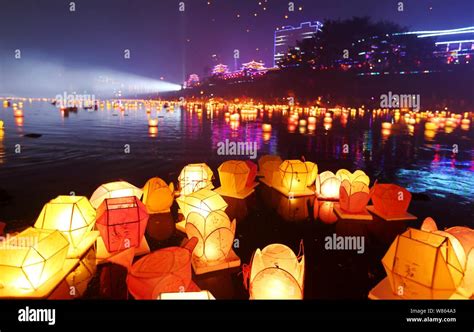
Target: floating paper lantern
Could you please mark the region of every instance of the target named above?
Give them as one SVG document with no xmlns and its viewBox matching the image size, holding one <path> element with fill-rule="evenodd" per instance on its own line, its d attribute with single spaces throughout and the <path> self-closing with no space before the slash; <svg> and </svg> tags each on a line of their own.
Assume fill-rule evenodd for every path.
<svg viewBox="0 0 474 332">
<path fill-rule="evenodd" d="M 0 251 L 0 284 L 4 287 L 22 290 L 32 291 L 37 289 L 51 278 L 57 273 L 62 270 L 67 254 L 69 247 L 69 243 L 67 239 L 61 232 L 31 228 L 29 228 L 9 239 L 4 242 Z"/>
<path fill-rule="evenodd" d="M 182 196 L 177 198 L 176 200 L 180 208 L 182 213 L 186 220 L 188 215 L 192 212 L 196 212 L 205 218 L 209 215 L 210 212 L 219 210 L 223 211 L 227 208 L 227 204 L 221 196 L 217 193 L 207 189 L 202 189 L 187 196 Z"/>
<path fill-rule="evenodd" d="M 265 163 L 272 161 L 281 163 L 282 161 L 281 157 L 276 155 L 265 155 L 261 157 L 260 157 L 258 161 L 258 167 L 261 172 L 263 172 L 263 167 Z"/>
<path fill-rule="evenodd" d="M 139 300 L 144 299 L 156 299 L 161 293 L 170 293 L 183 292 L 192 287 L 191 254 L 197 240 L 194 241 L 184 248 L 180 247 L 170 247 L 158 250 L 138 260 L 131 268 L 127 277 L 127 283 L 128 289 L 135 299 Z"/>
<path fill-rule="evenodd" d="M 59 196 L 46 204 L 43 208 L 34 226 L 36 228 L 50 230 L 58 230 L 67 238 L 70 244 L 69 251 L 70 254 L 79 247 L 81 243 L 90 232 L 94 225 L 96 217 L 96 212 L 89 202 L 87 198 L 83 196 Z"/>
<path fill-rule="evenodd" d="M 262 125 L 262 131 L 265 132 L 271 132 L 272 130 L 272 125 L 270 124 L 265 123 L 263 124 Z"/>
<path fill-rule="evenodd" d="M 241 192 L 245 189 L 250 170 L 245 161 L 231 160 L 225 162 L 220 165 L 218 169 L 221 186 L 224 192 L 237 193 Z"/>
<path fill-rule="evenodd" d="M 198 241 L 192 255 L 197 258 L 202 262 L 208 263 L 217 262 L 225 259 L 231 250 L 234 239 L 236 226 L 236 222 L 235 218 L 232 223 L 226 213 L 222 211 L 213 211 L 205 218 L 198 213 L 192 212 L 187 216 L 185 230 L 189 239 L 196 237 Z"/>
<path fill-rule="evenodd" d="M 390 122 L 383 122 L 381 126 L 383 130 L 384 129 L 391 129 L 392 125 Z"/>
<path fill-rule="evenodd" d="M 406 213 L 411 200 L 411 193 L 403 187 L 398 186 L 394 184 L 375 184 L 371 190 L 371 197 L 374 207 L 379 213 L 385 217 L 395 217 L 404 216 Z"/>
<path fill-rule="evenodd" d="M 178 178 L 180 191 L 180 195 L 188 195 L 201 189 L 213 189 L 212 181 L 213 173 L 209 166 L 204 163 L 197 164 L 190 164 L 184 167 L 180 174 Z"/>
<path fill-rule="evenodd" d="M 4 123 L 1 119 L 0 122 L 0 129 L 4 128 Z"/>
<path fill-rule="evenodd" d="M 128 197 L 108 198 L 104 200 L 97 210 L 97 218 L 96 227 L 99 231 L 108 252 L 115 252 L 133 247 L 138 248 L 142 241 L 148 221 L 148 216 L 145 205 L 133 195 Z"/>
<path fill-rule="evenodd" d="M 456 292 L 463 278 L 463 269 L 454 250 L 452 242 L 448 237 L 437 234 L 409 228 L 406 232 L 398 236 L 392 244 L 382 260 L 393 293 L 405 299 L 448 299 Z"/>
<path fill-rule="evenodd" d="M 270 186 L 280 186 L 281 184 L 281 176 L 280 169 L 281 161 L 268 161 L 263 164 L 262 170 L 262 173 L 264 177 L 265 183 Z"/>
<path fill-rule="evenodd" d="M 148 122 L 148 126 L 151 127 L 157 127 L 158 125 L 158 119 L 149 119 Z"/>
<path fill-rule="evenodd" d="M 166 293 L 162 293 L 158 298 L 158 299 L 163 300 L 215 300 L 215 298 L 209 291 L 205 290 L 204 291 L 194 292 L 188 292 Z"/>
<path fill-rule="evenodd" d="M 344 211 L 351 213 L 361 213 L 365 211 L 368 202 L 370 198 L 370 192 L 368 187 L 365 183 L 356 181 L 352 183 L 348 180 L 344 180 L 341 184 L 340 189 L 340 208 Z"/>
<path fill-rule="evenodd" d="M 174 186 L 171 182 L 168 186 L 165 181 L 158 177 L 153 177 L 147 181 L 143 189 L 143 202 L 145 205 L 149 214 L 158 213 L 168 212 L 174 200 Z"/>
<path fill-rule="evenodd" d="M 317 175 L 317 165 L 311 162 L 303 162 L 299 160 L 285 160 L 279 167 L 282 180 L 282 185 L 290 192 L 295 193 L 304 192 L 307 187 L 311 185 L 314 181 Z"/>
<path fill-rule="evenodd" d="M 351 183 L 358 182 L 364 183 L 365 185 L 369 186 L 370 182 L 370 178 L 362 171 L 361 170 L 357 170 L 353 173 L 345 169 L 341 169 L 337 171 L 336 176 L 340 178 L 341 182 L 345 180 L 347 180 Z"/>
<path fill-rule="evenodd" d="M 308 124 L 316 124 L 316 117 L 311 116 L 309 117 L 308 118 Z"/>
<path fill-rule="evenodd" d="M 257 249 L 252 258 L 250 274 L 250 299 L 303 299 L 304 267 L 304 255 L 298 258 L 290 248 L 282 244 L 272 244 L 265 247 L 263 250 Z"/>
<path fill-rule="evenodd" d="M 316 182 L 316 191 L 318 195 L 318 198 L 323 199 L 339 200 L 339 193 L 341 181 L 341 178 L 332 172 L 330 171 L 325 171 L 318 175 Z"/>
<path fill-rule="evenodd" d="M 114 198 L 131 196 L 135 196 L 140 200 L 143 193 L 142 190 L 129 183 L 125 181 L 118 181 L 114 182 L 103 184 L 95 190 L 90 199 L 92 206 L 96 209 L 100 206 L 104 199 L 109 198 Z"/>
<path fill-rule="evenodd" d="M 14 111 L 14 117 L 23 117 L 24 115 L 22 110 L 18 109 Z"/>
<path fill-rule="evenodd" d="M 245 163 L 246 163 L 248 168 L 249 168 L 249 172 L 246 183 L 246 187 L 253 187 L 255 183 L 255 179 L 257 174 L 257 165 L 253 162 L 249 160 L 246 160 Z"/>
</svg>

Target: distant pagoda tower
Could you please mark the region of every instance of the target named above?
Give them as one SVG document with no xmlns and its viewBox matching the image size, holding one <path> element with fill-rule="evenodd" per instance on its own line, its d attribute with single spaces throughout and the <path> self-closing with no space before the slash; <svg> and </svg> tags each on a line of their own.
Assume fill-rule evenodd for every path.
<svg viewBox="0 0 474 332">
<path fill-rule="evenodd" d="M 196 74 L 190 74 L 186 82 L 185 81 L 185 86 L 186 88 L 190 88 L 198 86 L 200 83 L 200 79 L 198 75 Z"/>
<path fill-rule="evenodd" d="M 222 64 L 218 64 L 214 66 L 212 71 L 212 75 L 214 75 L 218 76 L 223 75 L 229 73 L 229 70 L 227 65 Z"/>
<path fill-rule="evenodd" d="M 242 65 L 242 70 L 245 71 L 263 71 L 267 69 L 264 65 L 264 63 L 262 62 L 258 62 L 253 60 L 251 61 Z"/>
</svg>

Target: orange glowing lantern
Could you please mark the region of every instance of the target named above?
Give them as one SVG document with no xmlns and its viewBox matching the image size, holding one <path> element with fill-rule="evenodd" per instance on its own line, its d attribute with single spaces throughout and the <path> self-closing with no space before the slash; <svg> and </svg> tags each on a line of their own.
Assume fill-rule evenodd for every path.
<svg viewBox="0 0 474 332">
<path fill-rule="evenodd" d="M 406 215 L 408 207 L 410 203 L 411 199 L 411 193 L 403 187 L 398 186 L 394 184 L 375 184 L 371 190 L 371 197 L 374 207 L 378 214 L 387 218 L 402 217 Z"/>
<path fill-rule="evenodd" d="M 265 132 L 271 132 L 272 130 L 272 125 L 267 123 L 263 123 L 265 124 L 262 124 L 262 131 Z"/>
<path fill-rule="evenodd" d="M 250 272 L 250 299 L 303 299 L 304 279 L 304 272 L 305 268 L 304 255 L 297 257 L 290 248 L 282 244 L 272 244 L 265 247 L 263 250 L 257 249 L 252 258 Z"/>
<path fill-rule="evenodd" d="M 382 125 L 382 129 L 391 129 L 392 125 L 390 122 L 383 122 Z"/>
<path fill-rule="evenodd" d="M 157 127 L 158 125 L 158 119 L 149 119 L 148 122 L 148 126 L 151 127 Z"/>
<path fill-rule="evenodd" d="M 60 231 L 53 231 L 31 228 L 27 228 L 26 230 L 8 239 L 4 242 L 0 251 L 0 284 L 5 288 L 20 292 L 29 291 L 33 291 L 37 289 L 62 270 L 69 248 L 69 243 L 66 237 Z"/>
<path fill-rule="evenodd" d="M 323 223 L 330 224 L 335 223 L 338 219 L 338 218 L 334 211 L 334 202 L 327 201 L 323 201 L 319 202 L 315 199 L 314 208 L 314 216 L 315 220 L 318 216 Z"/>
<path fill-rule="evenodd" d="M 246 162 L 242 161 L 234 160 L 226 161 L 219 166 L 218 171 L 221 184 L 221 188 L 223 193 L 231 193 L 236 194 L 242 192 L 246 187 L 247 182 L 250 171 L 249 167 L 247 166 Z"/>
<path fill-rule="evenodd" d="M 370 192 L 368 187 L 365 183 L 356 181 L 352 183 L 348 180 L 343 180 L 340 187 L 340 208 L 344 211 L 355 214 L 365 212 L 367 204 L 370 198 Z"/>
<path fill-rule="evenodd" d="M 189 241 L 186 247 L 170 247 L 158 250 L 140 259 L 132 266 L 127 278 L 127 283 L 128 289 L 135 299 L 139 300 L 144 299 L 156 299 L 163 293 L 170 293 L 183 292 L 196 287 L 192 282 L 191 259 L 191 254 L 196 242 L 195 239 L 193 242 Z"/>
<path fill-rule="evenodd" d="M 268 161 L 263 164 L 263 166 L 261 169 L 263 176 L 264 177 L 260 180 L 269 186 L 271 187 L 274 186 L 280 186 L 281 184 L 281 176 L 279 166 L 280 168 L 281 162 L 282 161 Z"/>
<path fill-rule="evenodd" d="M 186 220 L 188 215 L 192 212 L 196 212 L 205 218 L 213 211 L 220 210 L 224 212 L 228 205 L 221 196 L 217 193 L 213 191 L 206 189 L 202 189 L 187 196 L 179 196 L 176 200 L 180 208 L 182 213 Z"/>
<path fill-rule="evenodd" d="M 90 202 L 96 210 L 106 198 L 114 198 L 131 196 L 135 196 L 140 200 L 143 193 L 142 190 L 129 183 L 125 181 L 118 181 L 114 182 L 103 184 L 95 190 L 90 199 Z"/>
<path fill-rule="evenodd" d="M 96 218 L 96 212 L 89 202 L 87 198 L 82 196 L 58 196 L 46 204 L 43 208 L 34 226 L 35 228 L 49 230 L 58 230 L 67 238 L 70 244 L 68 255 L 72 257 L 77 255 L 81 245 L 86 238 L 90 233 L 94 225 Z"/>
<path fill-rule="evenodd" d="M 454 250 L 452 241 L 448 237 L 437 234 L 409 228 L 406 232 L 398 236 L 392 244 L 382 260 L 389 282 L 392 292 L 402 298 L 407 299 L 449 299 L 455 294 L 463 279 L 463 268 Z"/>
<path fill-rule="evenodd" d="M 153 177 L 147 181 L 143 189 L 143 202 L 146 206 L 148 214 L 158 213 L 162 213 L 169 212 L 170 208 L 173 203 L 174 199 L 174 186 L 171 182 L 168 186 L 165 181 L 158 177 Z"/>
<path fill-rule="evenodd" d="M 264 173 L 262 172 L 264 164 L 270 161 L 280 162 L 281 164 L 282 160 L 281 157 L 277 155 L 265 155 L 261 157 L 260 157 L 258 161 L 258 167 L 261 173 Z M 264 174 L 259 174 L 262 175 Z"/>
<path fill-rule="evenodd" d="M 22 110 L 18 109 L 14 111 L 14 117 L 19 118 L 23 117 L 24 115 Z"/>
<path fill-rule="evenodd" d="M 279 167 L 282 180 L 282 184 L 285 189 L 290 193 L 296 194 L 305 194 L 309 192 L 313 195 L 313 191 L 308 191 L 307 187 L 313 184 L 316 178 L 317 174 L 317 165 L 311 162 L 303 162 L 299 160 L 285 160 Z"/>
<path fill-rule="evenodd" d="M 197 164 L 190 164 L 184 167 L 181 172 L 178 178 L 180 191 L 180 195 L 188 195 L 201 189 L 212 189 L 214 188 L 212 184 L 213 173 L 209 166 L 204 163 L 199 163 Z"/>
<path fill-rule="evenodd" d="M 148 216 L 145 205 L 133 195 L 127 197 L 107 198 L 102 203 L 97 210 L 97 216 L 96 227 L 99 231 L 106 248 L 109 253 L 115 252 L 134 247 L 138 249 L 143 239 L 148 220 Z"/>
</svg>

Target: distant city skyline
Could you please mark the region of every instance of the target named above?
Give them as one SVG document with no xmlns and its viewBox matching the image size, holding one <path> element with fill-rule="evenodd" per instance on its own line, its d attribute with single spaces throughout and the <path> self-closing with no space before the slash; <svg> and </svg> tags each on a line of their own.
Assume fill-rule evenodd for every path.
<svg viewBox="0 0 474 332">
<path fill-rule="evenodd" d="M 219 63 L 226 63 L 232 69 L 252 60 L 262 60 L 268 67 L 272 66 L 274 58 L 274 32 L 277 27 L 288 26 L 298 26 L 301 22 L 316 21 L 322 22 L 326 19 L 344 19 L 356 16 L 369 16 L 375 21 L 383 20 L 392 21 L 411 30 L 425 30 L 450 29 L 474 25 L 474 1 L 456 0 L 448 2 L 437 0 L 421 0 L 414 3 L 405 1 L 403 11 L 398 11 L 398 1 L 383 1 L 371 0 L 352 2 L 337 0 L 326 2 L 310 0 L 291 1 L 293 10 L 289 10 L 289 2 L 277 0 L 246 0 L 238 1 L 210 0 L 180 1 L 168 0 L 158 1 L 142 0 L 130 2 L 124 0 L 76 1 L 74 11 L 70 10 L 70 2 L 55 0 L 44 2 L 29 0 L 3 2 L 0 14 L 0 74 L 9 79 L 0 81 L 0 93 L 19 87 L 26 89 L 23 82 L 34 82 L 40 74 L 30 68 L 40 65 L 44 68 L 51 66 L 51 79 L 65 77 L 72 71 L 101 69 L 178 84 L 182 84 L 189 74 L 195 73 L 202 77 L 210 74 L 213 66 Z M 16 50 L 21 50 L 21 59 L 15 59 Z M 123 56 L 128 49 L 129 57 Z M 233 58 L 238 50 L 238 59 Z M 182 1 L 184 8 L 179 8 Z"/>
</svg>

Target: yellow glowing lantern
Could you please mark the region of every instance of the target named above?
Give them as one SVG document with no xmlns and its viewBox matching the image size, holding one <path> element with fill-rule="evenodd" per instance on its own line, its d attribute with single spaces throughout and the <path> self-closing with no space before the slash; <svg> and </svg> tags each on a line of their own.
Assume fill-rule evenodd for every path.
<svg viewBox="0 0 474 332">
<path fill-rule="evenodd" d="M 363 171 L 359 170 L 357 170 L 353 173 L 345 169 L 341 169 L 337 171 L 336 176 L 340 178 L 341 182 L 345 180 L 347 180 L 351 183 L 357 182 L 361 182 L 368 186 L 369 186 L 370 182 L 370 178 Z"/>
<path fill-rule="evenodd" d="M 148 126 L 151 127 L 157 127 L 158 125 L 158 119 L 149 119 L 148 122 Z"/>
<path fill-rule="evenodd" d="M 57 273 L 62 270 L 69 247 L 69 243 L 65 236 L 59 231 L 51 231 L 32 228 L 29 228 L 4 242 L 0 251 L 0 284 L 4 287 L 29 291 L 37 289 L 51 278 Z"/>
<path fill-rule="evenodd" d="M 18 109 L 14 111 L 14 117 L 19 118 L 23 117 L 24 115 L 23 116 L 23 111 L 19 109 Z"/>
<path fill-rule="evenodd" d="M 392 244 L 382 260 L 389 282 L 392 292 L 402 298 L 407 299 L 447 299 L 455 294 L 463 279 L 463 268 L 454 250 L 452 241 L 448 237 L 437 234 L 409 228 L 406 232 L 398 236 Z"/>
<path fill-rule="evenodd" d="M 299 160 L 285 160 L 279 167 L 282 180 L 282 184 L 285 189 L 290 193 L 298 194 L 302 193 L 306 193 L 308 189 L 307 187 L 313 184 L 316 178 L 317 174 L 317 165 L 311 162 L 303 162 Z"/>
<path fill-rule="evenodd" d="M 199 240 L 193 252 L 193 257 L 199 261 L 199 263 L 212 266 L 216 266 L 225 261 L 232 249 L 235 234 L 236 224 L 236 219 L 231 222 L 225 211 L 211 211 L 206 218 L 200 214 L 195 212 L 189 213 L 186 219 L 186 224 L 185 228 L 188 239 L 195 237 Z M 224 263 L 223 268 L 228 268 L 229 266 Z M 196 262 L 193 262 L 193 267 L 197 266 Z M 195 267 L 195 273 L 199 273 Z"/>
<path fill-rule="evenodd" d="M 305 262 L 304 255 L 297 257 L 293 251 L 288 247 L 282 244 L 272 244 L 265 247 L 263 250 L 257 249 L 252 258 L 250 272 L 250 299 L 303 299 Z"/>
<path fill-rule="evenodd" d="M 221 196 L 217 193 L 208 189 L 202 189 L 186 196 L 179 196 L 176 200 L 180 208 L 182 213 L 186 219 L 188 215 L 192 212 L 196 212 L 205 218 L 213 211 L 220 210 L 224 212 L 228 205 Z"/>
<path fill-rule="evenodd" d="M 184 167 L 181 172 L 178 178 L 180 191 L 180 195 L 188 195 L 201 189 L 213 189 L 212 181 L 213 173 L 207 164 L 203 163 L 196 164 L 190 164 Z"/>
<path fill-rule="evenodd" d="M 218 169 L 221 185 L 222 193 L 231 193 L 235 194 L 243 192 L 246 187 L 247 181 L 250 171 L 250 169 L 245 161 L 230 160 L 221 164 Z"/>
<path fill-rule="evenodd" d="M 308 117 L 308 124 L 316 124 L 316 117 L 312 116 Z"/>
<path fill-rule="evenodd" d="M 92 229 L 96 220 L 96 212 L 89 202 L 87 198 L 83 196 L 58 196 L 46 204 L 43 208 L 34 226 L 35 228 L 49 230 L 58 230 L 67 238 L 70 244 L 69 251 L 69 255 L 75 256 L 75 252 L 80 246 Z"/>
<path fill-rule="evenodd" d="M 129 183 L 125 181 L 116 181 L 103 184 L 95 190 L 90 199 L 90 202 L 96 210 L 106 198 L 117 198 L 124 197 L 135 196 L 140 200 L 143 193 L 142 190 Z"/>
<path fill-rule="evenodd" d="M 4 128 L 4 123 L 1 119 L 0 122 L 0 129 Z"/>
<path fill-rule="evenodd" d="M 262 131 L 265 132 L 270 132 L 272 131 L 272 127 L 271 124 L 265 123 L 263 124 L 262 125 Z"/>
<path fill-rule="evenodd" d="M 383 122 L 382 125 L 382 129 L 390 129 L 392 128 L 392 124 L 389 122 Z"/>
<path fill-rule="evenodd" d="M 158 177 L 153 177 L 147 181 L 143 189 L 143 202 L 145 205 L 149 214 L 158 213 L 169 212 L 170 207 L 173 203 L 174 197 L 174 186 L 171 182 L 168 186 L 165 181 Z"/>
<path fill-rule="evenodd" d="M 316 191 L 319 199 L 324 199 L 339 200 L 339 192 L 341 181 L 341 177 L 334 173 L 330 171 L 327 171 L 320 173 L 316 180 Z"/>
</svg>

